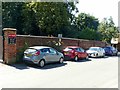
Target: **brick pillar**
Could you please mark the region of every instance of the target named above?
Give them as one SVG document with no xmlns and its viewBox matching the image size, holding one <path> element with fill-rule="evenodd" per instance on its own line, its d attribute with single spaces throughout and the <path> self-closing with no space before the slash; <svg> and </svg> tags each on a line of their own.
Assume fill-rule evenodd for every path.
<svg viewBox="0 0 120 90">
<path fill-rule="evenodd" d="M 3 45 L 3 63 L 7 64 L 11 64 L 16 62 L 16 29 L 12 28 L 4 28 L 3 31 L 3 39 L 4 37 L 3 41 L 4 39 L 3 43 L 4 47 Z"/>
</svg>

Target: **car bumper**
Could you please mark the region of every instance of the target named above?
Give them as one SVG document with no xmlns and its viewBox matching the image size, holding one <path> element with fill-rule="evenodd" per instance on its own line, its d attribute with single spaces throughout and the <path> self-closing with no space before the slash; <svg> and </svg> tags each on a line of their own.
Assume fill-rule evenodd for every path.
<svg viewBox="0 0 120 90">
<path fill-rule="evenodd" d="M 75 58 L 70 56 L 69 56 L 65 55 L 64 58 L 66 60 L 70 60 Z"/>
<path fill-rule="evenodd" d="M 91 57 L 99 57 L 98 54 L 94 53 L 89 53 L 88 56 Z"/>
<path fill-rule="evenodd" d="M 24 57 L 23 62 L 30 64 L 38 64 L 38 60 L 37 62 L 35 62 L 33 60 L 26 58 L 25 59 Z"/>
</svg>

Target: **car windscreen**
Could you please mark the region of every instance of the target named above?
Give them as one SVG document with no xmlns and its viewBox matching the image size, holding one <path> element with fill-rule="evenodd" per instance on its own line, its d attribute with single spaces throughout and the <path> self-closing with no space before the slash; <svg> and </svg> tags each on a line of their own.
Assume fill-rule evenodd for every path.
<svg viewBox="0 0 120 90">
<path fill-rule="evenodd" d="M 97 48 L 89 48 L 89 50 L 96 51 L 100 50 Z"/>
</svg>

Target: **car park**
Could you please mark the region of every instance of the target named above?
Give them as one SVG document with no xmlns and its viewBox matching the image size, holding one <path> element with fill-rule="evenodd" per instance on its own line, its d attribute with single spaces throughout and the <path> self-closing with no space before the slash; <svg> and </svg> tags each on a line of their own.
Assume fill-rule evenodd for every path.
<svg viewBox="0 0 120 90">
<path fill-rule="evenodd" d="M 89 57 L 104 57 L 105 56 L 105 52 L 103 48 L 99 47 L 91 47 L 85 52 L 87 52 Z"/>
<path fill-rule="evenodd" d="M 109 46 L 105 47 L 104 46 L 105 54 L 106 55 L 113 55 L 111 56 L 116 55 L 117 57 L 118 51 L 115 47 Z"/>
<path fill-rule="evenodd" d="M 34 47 L 30 47 L 24 51 L 24 56 L 23 61 L 28 64 L 28 63 L 32 64 L 36 64 L 40 66 L 40 67 L 44 67 L 45 64 L 50 63 L 56 62 L 63 63 L 64 59 L 64 58 L 63 54 L 59 52 L 53 48 L 45 46 L 32 46 Z"/>
<path fill-rule="evenodd" d="M 66 60 L 71 59 L 76 60 L 74 61 L 78 61 L 80 59 L 88 59 L 88 56 L 84 49 L 77 46 L 67 46 L 64 50 L 63 48 L 63 53 Z"/>
</svg>

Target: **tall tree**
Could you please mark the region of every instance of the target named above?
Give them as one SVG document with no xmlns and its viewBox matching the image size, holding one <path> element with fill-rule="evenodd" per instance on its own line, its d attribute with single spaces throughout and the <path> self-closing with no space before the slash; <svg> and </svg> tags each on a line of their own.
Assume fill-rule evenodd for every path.
<svg viewBox="0 0 120 90">
<path fill-rule="evenodd" d="M 77 16 L 79 17 L 76 17 L 76 24 L 79 30 L 83 30 L 87 28 L 88 28 L 92 29 L 97 30 L 97 28 L 99 24 L 99 20 L 93 16 L 89 14 L 81 13 Z"/>
<path fill-rule="evenodd" d="M 23 12 L 24 12 L 23 14 L 25 15 L 23 15 L 25 19 L 24 26 L 25 24 L 24 28 L 24 32 L 28 33 L 35 32 L 37 31 L 35 30 L 39 30 L 39 33 L 36 34 L 43 35 L 47 35 L 51 34 L 55 36 L 57 36 L 58 33 L 63 33 L 64 35 L 64 30 L 69 29 L 68 28 L 71 24 L 73 20 L 74 16 L 73 17 L 72 11 L 76 9 L 74 3 L 56 2 L 38 2 L 40 3 L 36 2 L 30 2 L 32 3 L 27 3 L 24 7 Z M 38 29 L 35 29 L 33 25 L 34 22 L 35 27 L 36 25 Z M 64 28 L 66 29 L 63 30 L 63 28 Z"/>
<path fill-rule="evenodd" d="M 75 25 L 77 26 L 78 31 L 76 35 L 78 38 L 85 39 L 96 40 L 100 40 L 100 35 L 98 35 L 99 33 L 97 30 L 99 24 L 99 20 L 93 16 L 89 14 L 81 13 L 77 16 L 79 17 L 76 17 Z"/>
<path fill-rule="evenodd" d="M 24 3 L 22 2 L 3 2 L 2 5 L 2 24 L 3 28 L 6 27 L 11 27 L 16 28 L 18 33 L 21 34 L 23 33 L 21 32 L 22 30 L 21 31 L 22 27 L 22 23 L 23 21 L 21 13 L 22 13 L 22 7 Z"/>
<path fill-rule="evenodd" d="M 73 16 L 72 11 L 77 10 L 77 9 L 73 2 L 40 2 L 27 2 L 29 3 L 21 2 L 5 2 L 2 4 L 3 10 L 2 8 L 3 16 L 3 27 L 12 27 L 17 29 L 17 33 L 19 34 L 23 34 L 40 35 L 47 35 L 51 34 L 55 36 L 57 36 L 58 33 L 62 33 L 64 37 L 65 35 L 64 31 L 65 32 L 66 32 L 65 30 L 69 31 L 72 21 L 73 23 L 74 15 Z"/>
<path fill-rule="evenodd" d="M 101 34 L 102 36 L 101 40 L 104 41 L 108 42 L 109 44 L 113 36 L 114 38 L 118 37 L 118 31 L 117 26 L 116 28 L 112 18 L 111 16 L 109 19 L 105 18 L 103 20 L 100 24 L 98 28 L 98 30 Z"/>
</svg>

